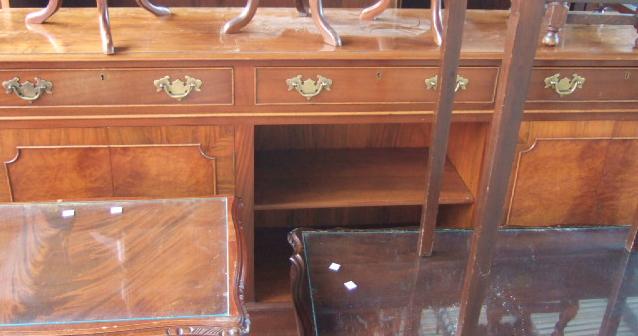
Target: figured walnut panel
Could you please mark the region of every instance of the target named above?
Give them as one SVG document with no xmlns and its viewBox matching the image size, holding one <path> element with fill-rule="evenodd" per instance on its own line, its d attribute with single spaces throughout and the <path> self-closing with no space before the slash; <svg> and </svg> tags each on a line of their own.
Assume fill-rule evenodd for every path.
<svg viewBox="0 0 638 336">
<path fill-rule="evenodd" d="M 199 145 L 187 146 L 176 146 L 156 145 L 154 146 L 119 146 L 111 148 L 111 160 L 113 179 L 113 192 L 114 196 L 132 197 L 136 196 L 143 197 L 178 197 L 216 195 L 216 173 L 215 158 L 208 156 L 201 152 Z"/>
<path fill-rule="evenodd" d="M 521 152 L 519 156 L 507 221 L 507 225 L 524 226 L 573 225 L 615 225 L 631 223 L 638 200 L 638 162 L 638 138 L 621 139 L 599 138 L 597 139 L 537 139 L 535 143 L 529 150 Z"/>
<path fill-rule="evenodd" d="M 105 146 L 95 147 L 18 147 L 18 153 L 14 159 L 5 163 L 6 171 L 13 201 L 53 200 L 67 198 L 85 199 L 106 197 L 112 195 L 112 180 L 109 161 L 109 148 Z"/>
<path fill-rule="evenodd" d="M 13 201 L 28 201 L 66 199 L 81 199 L 123 197 L 164 197 L 207 196 L 216 194 L 216 160 L 202 152 L 199 144 L 183 144 L 177 145 L 88 146 L 74 147 L 20 147 L 15 159 L 5 163 L 6 173 L 8 177 Z"/>
</svg>

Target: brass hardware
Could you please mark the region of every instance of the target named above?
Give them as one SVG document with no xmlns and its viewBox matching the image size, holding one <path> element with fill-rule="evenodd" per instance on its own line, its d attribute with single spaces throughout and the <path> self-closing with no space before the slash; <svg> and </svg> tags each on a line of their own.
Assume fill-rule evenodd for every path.
<svg viewBox="0 0 638 336">
<path fill-rule="evenodd" d="M 7 94 L 11 94 L 12 92 L 21 99 L 28 101 L 34 101 L 38 99 L 45 92 L 51 95 L 53 87 L 53 83 L 49 81 L 41 79 L 36 77 L 34 80 L 35 84 L 28 81 L 21 83 L 19 81 L 19 77 L 15 77 L 12 79 L 7 81 L 3 81 L 2 84 L 3 88 L 5 89 Z"/>
<path fill-rule="evenodd" d="M 320 75 L 317 76 L 317 81 L 310 79 L 302 80 L 302 75 L 298 75 L 285 81 L 288 86 L 288 90 L 290 91 L 294 89 L 301 95 L 308 100 L 320 94 L 324 88 L 329 91 L 331 90 L 332 80 L 327 78 Z"/>
<path fill-rule="evenodd" d="M 170 76 L 166 76 L 154 81 L 154 85 L 157 89 L 158 92 L 163 90 L 169 97 L 176 99 L 180 101 L 189 95 L 193 90 L 197 91 L 201 91 L 202 81 L 197 79 L 186 75 L 184 81 L 177 79 L 171 82 Z"/>
<path fill-rule="evenodd" d="M 576 89 L 581 88 L 585 82 L 585 78 L 580 76 L 577 74 L 573 74 L 571 79 L 565 77 L 560 80 L 560 72 L 544 79 L 545 84 L 545 88 L 551 88 L 561 97 L 575 93 Z"/>
<path fill-rule="evenodd" d="M 469 79 L 466 78 L 460 75 L 457 75 L 456 81 L 455 92 L 457 92 L 460 90 L 466 90 L 468 85 L 469 85 Z M 436 90 L 438 87 L 438 75 L 435 75 L 435 76 L 425 79 L 425 84 L 427 89 L 430 90 Z"/>
</svg>

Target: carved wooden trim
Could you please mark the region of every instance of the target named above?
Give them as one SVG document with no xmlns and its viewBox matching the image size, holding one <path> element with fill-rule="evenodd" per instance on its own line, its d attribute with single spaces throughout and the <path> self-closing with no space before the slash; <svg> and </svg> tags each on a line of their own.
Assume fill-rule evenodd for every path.
<svg viewBox="0 0 638 336">
<path fill-rule="evenodd" d="M 245 306 L 245 289 L 247 269 L 246 259 L 248 255 L 247 246 L 244 240 L 245 235 L 243 229 L 243 223 L 240 215 L 244 204 L 243 200 L 238 197 L 234 198 L 229 198 L 231 218 L 236 236 L 236 260 L 234 284 L 231 288 L 236 288 L 237 289 L 234 294 L 234 298 L 240 317 L 238 335 L 247 335 L 250 331 L 250 322 L 248 313 Z"/>
<path fill-rule="evenodd" d="M 303 237 L 302 239 L 303 230 L 296 229 L 288 234 L 288 241 L 293 250 L 293 254 L 289 259 L 291 266 L 290 273 L 291 283 L 291 287 L 293 302 L 296 314 L 297 328 L 298 334 L 302 336 L 308 336 L 315 335 L 310 309 L 310 295 L 308 285 L 304 255 Z"/>
</svg>

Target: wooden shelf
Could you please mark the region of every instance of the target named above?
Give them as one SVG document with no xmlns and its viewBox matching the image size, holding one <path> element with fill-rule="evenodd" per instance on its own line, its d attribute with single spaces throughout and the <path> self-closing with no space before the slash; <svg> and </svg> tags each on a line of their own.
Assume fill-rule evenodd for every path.
<svg viewBox="0 0 638 336">
<path fill-rule="evenodd" d="M 267 210 L 383 206 L 417 205 L 422 204 L 424 197 L 425 173 L 427 157 L 427 149 L 329 149 L 307 150 L 269 151 L 257 152 L 255 160 L 255 210 Z M 473 202 L 473 197 L 453 165 L 448 161 L 445 168 L 442 191 L 440 197 L 440 204 L 468 204 Z"/>
</svg>

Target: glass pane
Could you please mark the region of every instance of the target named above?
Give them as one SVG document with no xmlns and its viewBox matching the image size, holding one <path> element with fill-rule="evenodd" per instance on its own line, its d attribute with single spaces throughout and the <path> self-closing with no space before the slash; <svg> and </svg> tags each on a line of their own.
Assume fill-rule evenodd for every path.
<svg viewBox="0 0 638 336">
<path fill-rule="evenodd" d="M 305 231 L 303 235 L 315 322 L 319 335 L 455 335 L 459 313 L 459 304 L 471 233 L 467 231 L 443 230 L 437 233 L 435 255 L 423 259 L 416 255 L 418 234 L 416 230 L 381 230 L 374 231 Z M 487 296 L 475 335 L 550 335 L 560 330 L 566 335 L 597 335 L 604 324 L 612 330 L 608 335 L 635 335 L 638 327 L 638 253 L 626 254 L 622 248 L 627 228 L 591 228 L 581 229 L 504 230 L 500 232 Z"/>
<path fill-rule="evenodd" d="M 227 207 L 225 198 L 197 199 L 110 201 L 96 202 L 7 204 L 0 206 L 0 326 L 58 323 L 183 318 L 228 315 L 228 248 Z"/>
</svg>

